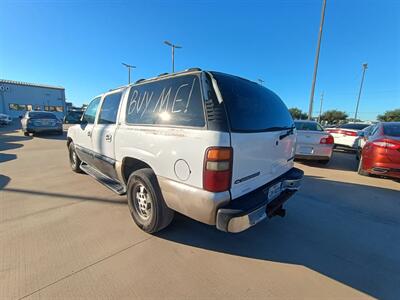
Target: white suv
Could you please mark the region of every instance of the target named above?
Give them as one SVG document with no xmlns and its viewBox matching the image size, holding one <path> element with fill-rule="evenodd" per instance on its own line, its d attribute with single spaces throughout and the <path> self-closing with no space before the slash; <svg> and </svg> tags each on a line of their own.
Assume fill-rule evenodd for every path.
<svg viewBox="0 0 400 300">
<path fill-rule="evenodd" d="M 93 99 L 81 119 L 81 124 L 70 127 L 68 131 L 68 145 L 71 167 L 76 172 L 85 171 L 118 194 L 127 194 L 130 212 L 137 225 L 145 231 L 151 233 L 161 230 L 171 222 L 175 211 L 207 224 L 214 225 L 220 230 L 230 232 L 240 232 L 268 217 L 277 215 L 284 216 L 283 203 L 298 190 L 304 172 L 293 167 L 296 136 L 293 121 L 285 105 L 277 95 L 258 84 L 242 78 L 217 72 L 207 72 L 196 68 L 177 73 L 164 75 L 112 90 Z"/>
</svg>

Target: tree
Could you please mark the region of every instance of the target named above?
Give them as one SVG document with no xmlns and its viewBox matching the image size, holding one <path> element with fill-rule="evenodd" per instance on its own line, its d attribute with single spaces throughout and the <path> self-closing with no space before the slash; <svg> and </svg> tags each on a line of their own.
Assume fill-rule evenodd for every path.
<svg viewBox="0 0 400 300">
<path fill-rule="evenodd" d="M 378 115 L 377 118 L 379 121 L 390 122 L 396 121 L 400 121 L 400 109 L 393 109 L 395 110 L 387 111 L 382 115 Z"/>
<path fill-rule="evenodd" d="M 302 112 L 302 110 L 298 108 L 294 107 L 295 108 L 290 108 L 289 111 L 292 116 L 293 119 L 298 119 L 296 120 L 303 119 L 307 119 L 307 114 Z"/>
<path fill-rule="evenodd" d="M 327 121 L 329 125 L 330 124 L 334 124 L 340 122 L 338 121 L 346 120 L 346 119 L 348 116 L 345 112 L 336 110 L 327 110 L 329 111 L 325 111 L 321 116 L 321 119 Z"/>
</svg>

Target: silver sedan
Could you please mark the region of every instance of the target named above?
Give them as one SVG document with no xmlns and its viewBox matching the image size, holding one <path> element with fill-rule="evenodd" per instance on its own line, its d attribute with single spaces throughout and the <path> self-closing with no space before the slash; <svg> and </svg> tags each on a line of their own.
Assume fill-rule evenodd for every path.
<svg viewBox="0 0 400 300">
<path fill-rule="evenodd" d="M 327 132 L 326 133 L 320 124 L 314 121 L 299 120 L 295 120 L 295 124 L 297 131 L 297 141 L 295 157 L 296 159 L 313 160 L 326 164 L 328 163 L 332 155 L 334 141 L 334 137 Z"/>
</svg>

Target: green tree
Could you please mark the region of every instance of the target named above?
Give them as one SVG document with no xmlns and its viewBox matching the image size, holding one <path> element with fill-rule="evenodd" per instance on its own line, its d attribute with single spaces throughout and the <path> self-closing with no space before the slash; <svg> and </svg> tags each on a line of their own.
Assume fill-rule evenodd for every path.
<svg viewBox="0 0 400 300">
<path fill-rule="evenodd" d="M 395 110 L 387 111 L 382 115 L 378 115 L 377 118 L 379 121 L 390 122 L 396 121 L 400 121 L 400 109 L 393 109 Z"/>
<path fill-rule="evenodd" d="M 298 108 L 294 107 L 295 108 L 290 108 L 289 111 L 292 116 L 292 118 L 296 120 L 297 118 L 297 120 L 302 119 L 307 119 L 307 114 L 302 112 L 302 110 Z"/>
<path fill-rule="evenodd" d="M 345 112 L 336 110 L 327 110 L 329 111 L 325 111 L 321 116 L 321 119 L 328 122 L 330 124 L 335 124 L 339 122 L 339 121 L 346 120 L 346 119 L 348 116 Z"/>
</svg>

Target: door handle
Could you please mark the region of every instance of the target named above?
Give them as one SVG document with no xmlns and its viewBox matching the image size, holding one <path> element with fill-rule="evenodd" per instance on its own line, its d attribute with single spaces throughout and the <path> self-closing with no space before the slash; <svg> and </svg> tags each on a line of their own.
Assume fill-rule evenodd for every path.
<svg viewBox="0 0 400 300">
<path fill-rule="evenodd" d="M 105 135 L 105 139 L 107 142 L 111 142 L 112 138 L 112 135 L 111 134 L 107 134 Z"/>
<path fill-rule="evenodd" d="M 92 132 L 90 131 L 88 131 L 87 134 L 90 138 L 92 134 Z"/>
</svg>

